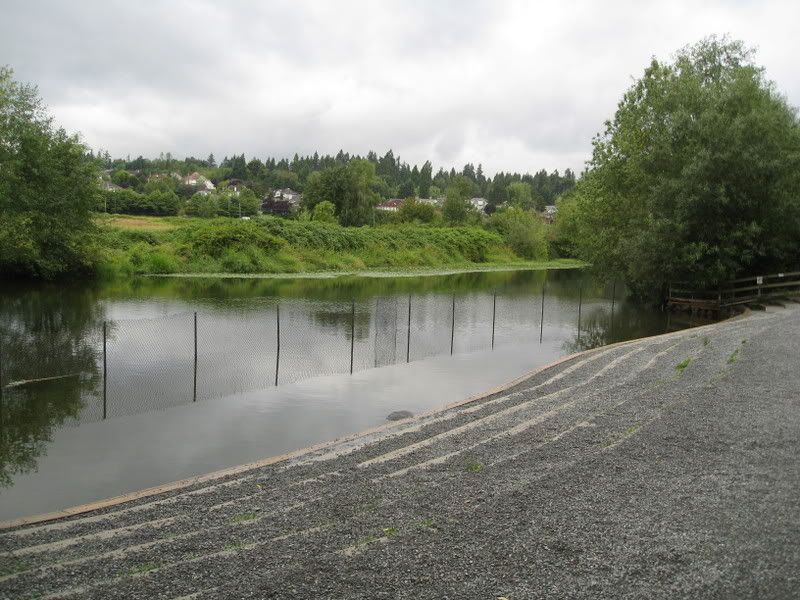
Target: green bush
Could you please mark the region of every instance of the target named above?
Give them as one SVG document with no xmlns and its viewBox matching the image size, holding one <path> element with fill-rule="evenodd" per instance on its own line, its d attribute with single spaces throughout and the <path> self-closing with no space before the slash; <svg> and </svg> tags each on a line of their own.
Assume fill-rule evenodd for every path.
<svg viewBox="0 0 800 600">
<path fill-rule="evenodd" d="M 548 246 L 546 226 L 536 214 L 516 207 L 514 207 L 498 211 L 491 216 L 489 222 L 490 227 L 500 233 L 515 253 L 523 258 L 544 260 L 548 258 Z"/>
<path fill-rule="evenodd" d="M 252 222 L 244 221 L 216 220 L 180 230 L 184 241 L 191 249 L 194 254 L 210 256 L 214 258 L 218 258 L 228 251 L 242 251 L 251 246 L 267 253 L 271 253 L 277 251 L 285 245 L 285 241 L 269 233 L 263 228 Z"/>
</svg>

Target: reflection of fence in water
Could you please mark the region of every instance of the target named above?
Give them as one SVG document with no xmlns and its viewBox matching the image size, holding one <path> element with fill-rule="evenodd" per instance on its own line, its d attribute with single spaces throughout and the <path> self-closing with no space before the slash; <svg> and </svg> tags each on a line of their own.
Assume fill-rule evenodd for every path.
<svg viewBox="0 0 800 600">
<path fill-rule="evenodd" d="M 91 388 L 84 391 L 84 404 L 77 420 L 84 422 L 131 414 L 290 383 L 322 375 L 341 374 L 434 356 L 486 350 L 508 344 L 537 342 L 542 336 L 563 339 L 580 331 L 579 318 L 594 307 L 612 311 L 608 299 L 600 297 L 565 300 L 543 293 L 504 295 L 481 293 L 459 296 L 432 293 L 427 295 L 379 297 L 366 302 L 305 300 L 282 301 L 267 299 L 257 306 L 247 305 L 232 311 L 228 305 L 224 312 L 188 313 L 152 319 L 107 321 L 104 325 L 105 339 L 97 340 L 96 377 Z"/>
</svg>

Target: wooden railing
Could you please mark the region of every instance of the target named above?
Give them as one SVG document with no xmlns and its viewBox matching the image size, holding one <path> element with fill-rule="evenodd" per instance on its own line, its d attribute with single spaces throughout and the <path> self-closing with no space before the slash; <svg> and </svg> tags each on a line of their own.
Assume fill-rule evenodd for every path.
<svg viewBox="0 0 800 600">
<path fill-rule="evenodd" d="M 692 289 L 688 284 L 676 283 L 669 286 L 667 306 L 701 310 L 721 311 L 741 305 L 800 294 L 800 271 L 765 275 L 751 276 L 732 280 L 716 289 Z"/>
</svg>

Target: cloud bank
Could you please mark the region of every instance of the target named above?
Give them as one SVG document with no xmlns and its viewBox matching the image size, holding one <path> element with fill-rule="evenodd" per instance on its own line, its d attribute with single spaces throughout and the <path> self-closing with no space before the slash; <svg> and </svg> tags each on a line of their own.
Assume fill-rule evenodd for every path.
<svg viewBox="0 0 800 600">
<path fill-rule="evenodd" d="M 509 0 L 273 2 L 217 1 L 128 2 L 87 0 L 76 3 L 31 0 L 4 7 L 0 27 L 0 62 L 14 67 L 18 79 L 37 84 L 53 116 L 68 130 L 81 132 L 86 143 L 119 156 L 153 156 L 170 151 L 176 156 L 245 153 L 248 158 L 345 151 L 364 154 L 372 148 L 380 154 L 390 148 L 405 161 L 419 164 L 430 158 L 437 168 L 483 163 L 485 173 L 571 168 L 580 172 L 591 152 L 591 138 L 612 115 L 621 95 L 652 57 L 669 58 L 676 49 L 711 34 L 729 34 L 758 49 L 756 58 L 793 105 L 800 105 L 800 75 L 794 64 L 798 44 L 795 30 L 800 4 L 782 1 L 640 2 L 530 2 Z"/>
</svg>

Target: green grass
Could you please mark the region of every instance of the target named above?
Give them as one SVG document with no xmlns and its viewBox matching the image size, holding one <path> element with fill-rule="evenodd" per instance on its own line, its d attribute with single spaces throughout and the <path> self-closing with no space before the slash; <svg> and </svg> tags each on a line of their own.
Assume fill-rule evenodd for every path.
<svg viewBox="0 0 800 600">
<path fill-rule="evenodd" d="M 469 472 L 478 472 L 482 470 L 484 468 L 482 464 L 476 461 L 473 461 L 466 464 L 466 471 Z"/>
<path fill-rule="evenodd" d="M 265 216 L 248 221 L 227 218 L 203 219 L 176 217 L 141 217 L 116 216 L 98 218 L 99 226 L 94 248 L 100 259 L 100 273 L 110 277 L 140 274 L 173 275 L 230 275 L 261 276 L 266 274 L 333 273 L 374 272 L 380 274 L 442 272 L 522 268 L 528 269 L 584 267 L 580 261 L 568 259 L 550 260 L 527 260 L 517 256 L 499 234 L 476 226 L 453 227 L 436 227 L 421 225 L 392 225 L 365 227 L 344 227 L 316 222 L 303 222 Z"/>
<path fill-rule="evenodd" d="M 240 523 L 249 521 L 253 520 L 257 518 L 257 514 L 253 512 L 249 512 L 247 513 L 243 513 L 235 516 L 229 521 L 232 523 Z"/>
<path fill-rule="evenodd" d="M 144 563 L 143 564 L 135 565 L 128 569 L 126 573 L 128 575 L 134 575 L 144 573 L 158 568 L 157 564 L 152 562 Z"/>
<path fill-rule="evenodd" d="M 688 367 L 691 361 L 691 357 L 688 357 L 682 361 L 675 366 L 675 370 L 680 374 L 682 374 L 687 367 Z"/>
<path fill-rule="evenodd" d="M 436 529 L 435 521 L 431 518 L 429 518 L 420 522 L 419 525 L 421 528 L 430 529 Z"/>
<path fill-rule="evenodd" d="M 730 354 L 727 360 L 728 365 L 729 364 L 733 364 L 737 361 L 738 357 L 739 349 L 737 348 Z"/>
<path fill-rule="evenodd" d="M 711 342 L 710 337 L 706 336 L 703 339 L 703 344 L 704 346 L 708 346 L 710 343 Z"/>
</svg>

